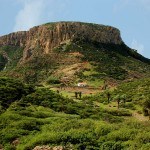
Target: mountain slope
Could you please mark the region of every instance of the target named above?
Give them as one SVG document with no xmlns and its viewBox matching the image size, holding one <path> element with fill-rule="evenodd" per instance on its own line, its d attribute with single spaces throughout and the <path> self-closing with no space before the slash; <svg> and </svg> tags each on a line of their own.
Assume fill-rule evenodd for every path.
<svg viewBox="0 0 150 150">
<path fill-rule="evenodd" d="M 112 100 L 108 105 L 106 97 L 103 93 L 100 97 L 95 97 L 91 96 L 82 98 L 75 101 L 75 100 L 64 97 L 62 95 L 50 90 L 47 88 L 31 87 L 30 85 L 24 84 L 18 80 L 7 78 L 0 78 L 0 148 L 8 150 L 32 150 L 35 146 L 38 150 L 38 146 L 43 147 L 48 147 L 47 149 L 61 145 L 62 149 L 67 150 L 71 149 L 76 150 L 86 149 L 93 150 L 107 150 L 105 149 L 114 150 L 124 150 L 129 149 L 134 150 L 136 149 L 149 150 L 150 140 L 150 122 L 147 120 L 140 120 L 131 114 L 137 114 L 146 119 L 143 115 L 138 113 L 135 109 L 133 104 L 138 104 L 139 101 L 141 110 L 144 105 L 140 102 L 146 98 L 149 94 L 147 88 L 150 84 L 149 80 L 143 80 L 129 84 L 122 85 L 120 89 L 124 90 L 127 95 L 129 92 L 129 97 L 126 98 L 126 103 L 124 106 L 120 104 L 120 108 L 114 107 L 117 102 Z M 145 95 L 137 99 L 133 95 L 135 91 L 139 97 L 141 93 Z M 133 97 L 133 101 L 128 102 L 128 100 Z M 122 94 L 118 88 L 118 94 Z M 131 90 L 133 91 L 130 97 Z M 113 97 L 115 94 L 115 90 L 113 94 Z"/>
<path fill-rule="evenodd" d="M 0 37 L 0 51 L 1 75 L 13 76 L 21 78 L 27 82 L 36 82 L 42 81 L 50 77 L 56 77 L 61 83 L 66 76 L 70 83 L 68 84 L 72 84 L 79 79 L 88 81 L 97 79 L 118 81 L 119 80 L 131 80 L 135 78 L 139 78 L 144 77 L 149 75 L 150 69 L 150 60 L 138 54 L 135 50 L 131 49 L 125 45 L 121 38 L 119 30 L 113 27 L 107 26 L 88 23 L 74 22 L 59 22 L 57 23 L 50 23 L 39 26 L 32 28 L 28 31 L 12 33 L 6 36 Z"/>
</svg>

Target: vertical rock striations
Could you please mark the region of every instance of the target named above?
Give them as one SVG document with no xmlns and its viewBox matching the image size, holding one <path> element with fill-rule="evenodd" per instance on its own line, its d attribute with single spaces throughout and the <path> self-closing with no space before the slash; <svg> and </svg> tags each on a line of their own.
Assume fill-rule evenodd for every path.
<svg viewBox="0 0 150 150">
<path fill-rule="evenodd" d="M 55 47 L 61 45 L 59 44 L 68 40 L 72 41 L 73 40 L 81 40 L 94 42 L 103 43 L 119 44 L 119 45 L 123 43 L 121 37 L 120 38 L 120 33 L 118 29 L 108 26 L 94 24 L 77 22 L 59 22 L 57 23 L 51 23 L 31 28 L 29 31 L 24 31 L 13 33 L 0 37 L 0 46 L 8 45 L 19 46 L 24 48 L 23 56 L 23 60 L 27 59 L 34 53 L 35 49 L 40 49 L 41 54 L 42 53 L 49 53 Z"/>
</svg>

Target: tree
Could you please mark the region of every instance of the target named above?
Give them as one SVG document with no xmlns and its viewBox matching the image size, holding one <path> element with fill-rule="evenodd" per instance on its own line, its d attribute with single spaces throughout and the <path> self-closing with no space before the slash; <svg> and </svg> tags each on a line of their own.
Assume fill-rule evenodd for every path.
<svg viewBox="0 0 150 150">
<path fill-rule="evenodd" d="M 81 100 L 82 94 L 82 92 L 79 92 L 79 97 Z"/>
<path fill-rule="evenodd" d="M 126 94 L 122 94 L 124 95 L 121 95 L 120 99 L 121 97 L 121 101 L 122 99 L 125 107 L 126 99 Z"/>
<path fill-rule="evenodd" d="M 109 91 L 107 91 L 106 94 L 108 102 L 109 105 L 110 101 L 111 95 Z"/>
<path fill-rule="evenodd" d="M 119 94 L 114 97 L 114 98 L 117 102 L 117 106 L 119 110 L 119 107 L 121 99 L 120 95 Z"/>
<path fill-rule="evenodd" d="M 30 85 L 23 84 L 21 81 L 17 80 L 12 78 L 0 77 L 0 105 L 4 107 L 5 108 L 9 107 L 9 105 L 13 102 L 21 99 L 22 97 L 27 95 L 35 91 L 34 89 L 35 88 Z"/>
<path fill-rule="evenodd" d="M 75 97 L 77 100 L 78 96 L 78 93 L 76 91 L 75 93 Z"/>
<path fill-rule="evenodd" d="M 150 98 L 147 98 L 144 103 L 143 108 L 144 114 L 145 116 L 149 116 L 149 121 L 150 119 Z"/>
</svg>

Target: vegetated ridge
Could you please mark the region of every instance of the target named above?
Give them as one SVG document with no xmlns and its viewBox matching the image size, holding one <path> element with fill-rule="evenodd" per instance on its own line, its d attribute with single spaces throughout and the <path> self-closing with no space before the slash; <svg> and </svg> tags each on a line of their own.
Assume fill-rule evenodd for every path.
<svg viewBox="0 0 150 150">
<path fill-rule="evenodd" d="M 27 31 L 12 33 L 8 35 L 0 37 L 0 149 L 5 150 L 51 150 L 122 150 L 149 150 L 150 144 L 150 81 L 149 77 L 150 71 L 150 60 L 137 53 L 137 51 L 129 48 L 125 44 L 121 38 L 119 30 L 113 27 L 88 23 L 74 22 L 61 22 L 57 23 L 50 23 L 35 27 Z M 87 87 L 76 87 L 79 82 L 87 84 Z"/>
<path fill-rule="evenodd" d="M 113 27 L 89 23 L 75 22 L 58 22 L 56 23 L 49 23 L 31 28 L 29 31 L 22 31 L 14 33 L 0 37 L 0 52 L 1 74 L 9 76 L 19 77 L 20 78 L 27 82 L 38 82 L 54 76 L 59 80 L 62 81 L 64 77 L 67 77 L 71 84 L 80 79 L 83 79 L 87 81 L 91 80 L 91 78 L 101 79 L 102 78 L 106 80 L 108 79 L 121 80 L 131 80 L 135 78 L 139 78 L 149 74 L 150 69 L 149 64 L 150 64 L 150 60 L 137 53 L 137 51 L 129 48 L 125 44 L 121 38 L 120 31 Z"/>
</svg>

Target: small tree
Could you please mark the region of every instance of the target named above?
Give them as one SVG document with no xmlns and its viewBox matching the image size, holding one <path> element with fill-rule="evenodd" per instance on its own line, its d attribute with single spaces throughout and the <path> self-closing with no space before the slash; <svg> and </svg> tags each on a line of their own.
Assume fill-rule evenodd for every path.
<svg viewBox="0 0 150 150">
<path fill-rule="evenodd" d="M 126 99 L 126 94 L 122 94 L 124 95 L 121 95 L 120 99 L 121 97 L 121 101 L 122 99 L 125 107 Z"/>
<path fill-rule="evenodd" d="M 119 109 L 121 98 L 119 94 L 117 95 L 116 95 L 114 99 L 117 101 L 117 105 L 118 109 Z"/>
<path fill-rule="evenodd" d="M 109 91 L 106 92 L 106 93 L 108 104 L 110 103 L 111 95 Z"/>
<path fill-rule="evenodd" d="M 149 116 L 149 121 L 150 119 L 150 99 L 148 98 L 147 98 L 144 103 L 143 108 L 144 114 L 145 116 Z"/>
<path fill-rule="evenodd" d="M 78 93 L 76 91 L 75 93 L 75 97 L 77 100 L 78 96 Z"/>
<path fill-rule="evenodd" d="M 81 100 L 82 94 L 82 92 L 79 92 L 79 97 Z"/>
</svg>

